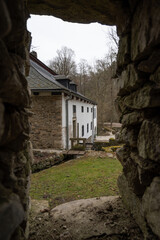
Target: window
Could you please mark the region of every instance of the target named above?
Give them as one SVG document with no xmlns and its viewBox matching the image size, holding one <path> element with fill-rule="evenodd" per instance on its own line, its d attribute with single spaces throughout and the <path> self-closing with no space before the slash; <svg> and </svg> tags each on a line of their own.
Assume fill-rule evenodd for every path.
<svg viewBox="0 0 160 240">
<path fill-rule="evenodd" d="M 91 125 L 91 131 L 92 129 L 92 121 L 91 123 L 90 127 Z"/>
<path fill-rule="evenodd" d="M 81 106 L 81 112 L 84 112 L 84 108 L 85 107 Z"/>
<path fill-rule="evenodd" d="M 95 120 L 96 116 L 96 108 L 94 108 L 93 111 L 93 117 Z"/>
<path fill-rule="evenodd" d="M 73 113 L 76 113 L 76 105 L 73 105 Z"/>
<path fill-rule="evenodd" d="M 93 108 L 91 108 L 91 113 L 93 110 Z"/>
<path fill-rule="evenodd" d="M 89 131 L 89 124 L 87 122 L 87 134 Z"/>
<path fill-rule="evenodd" d="M 84 135 L 84 125 L 82 125 L 82 138 Z"/>
<path fill-rule="evenodd" d="M 89 112 L 89 107 L 87 107 L 87 112 Z"/>
</svg>

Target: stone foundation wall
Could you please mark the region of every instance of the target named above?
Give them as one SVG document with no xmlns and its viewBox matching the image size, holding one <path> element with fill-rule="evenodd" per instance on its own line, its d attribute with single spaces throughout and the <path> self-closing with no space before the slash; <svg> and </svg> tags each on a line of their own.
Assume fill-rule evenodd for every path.
<svg viewBox="0 0 160 240">
<path fill-rule="evenodd" d="M 64 159 L 64 157 L 63 153 L 59 151 L 60 152 L 47 152 L 49 151 L 34 150 L 33 153 L 33 161 L 31 167 L 32 173 L 38 172 L 51 167 L 58 164 L 62 163 Z"/>
<path fill-rule="evenodd" d="M 32 96 L 32 110 L 33 114 L 31 118 L 30 117 L 31 129 L 31 139 L 33 146 L 33 148 L 38 149 L 46 149 L 50 148 L 57 149 L 61 149 L 62 147 L 62 96 Z"/>
<path fill-rule="evenodd" d="M 118 182 L 119 190 L 125 205 L 133 215 L 141 229 L 144 235 L 145 239 L 158 239 L 156 236 L 160 237 L 160 223 L 159 219 L 160 215 L 160 50 L 159 46 L 160 42 L 160 1 L 155 1 L 144 0 L 138 2 L 132 13 L 132 18 L 130 24 L 130 29 L 123 33 L 120 39 L 120 48 L 118 56 L 118 70 L 121 75 L 120 82 L 120 88 L 116 102 L 117 108 L 119 112 L 122 125 L 121 138 L 125 143 L 124 147 L 117 152 L 117 156 L 123 167 L 123 175 L 119 177 Z"/>
</svg>

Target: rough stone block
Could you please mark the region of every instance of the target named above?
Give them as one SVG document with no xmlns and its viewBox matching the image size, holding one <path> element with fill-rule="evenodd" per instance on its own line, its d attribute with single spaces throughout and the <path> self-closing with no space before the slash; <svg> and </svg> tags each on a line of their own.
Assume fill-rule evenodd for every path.
<svg viewBox="0 0 160 240">
<path fill-rule="evenodd" d="M 3 37 L 8 34 L 11 29 L 11 21 L 8 10 L 6 6 L 6 5 L 5 1 L 1 0 L 0 3 L 0 23 L 1 21 L 0 30 L 0 36 Z"/>
<path fill-rule="evenodd" d="M 121 162 L 121 163 L 123 167 L 125 163 L 129 157 L 130 153 L 130 149 L 129 148 L 124 146 L 124 147 L 117 149 L 116 154 L 117 157 L 120 162 Z"/>
<path fill-rule="evenodd" d="M 18 196 L 12 193 L 8 190 L 4 188 L 0 185 L 0 193 L 1 191 L 0 200 L 1 203 L 0 208 L 0 240 L 10 240 L 13 233 L 20 223 L 23 221 L 24 217 L 24 211 L 20 202 Z"/>
<path fill-rule="evenodd" d="M 138 66 L 138 69 L 143 72 L 152 73 L 153 73 L 160 64 L 160 49 L 155 50 L 153 53 L 152 53 L 148 59 L 141 62 L 140 63 Z"/>
<path fill-rule="evenodd" d="M 138 155 L 138 151 L 132 151 L 130 155 L 130 156 L 133 160 L 138 166 L 138 170 L 139 180 L 142 185 L 146 187 L 149 186 L 152 181 L 153 178 L 158 174 L 160 170 L 160 166 L 156 163 L 148 159 L 144 159 Z"/>
<path fill-rule="evenodd" d="M 38 5 L 36 1 L 30 0 L 28 3 L 30 11 L 32 14 L 51 15 L 62 19 L 65 21 L 84 23 L 98 22 L 103 24 L 112 25 L 116 25 L 119 27 L 119 31 L 122 32 L 126 30 L 126 25 L 128 25 L 128 19 L 129 13 L 130 13 L 128 4 L 123 4 L 122 0 L 117 0 L 116 2 L 108 0 L 101 2 L 92 1 L 92 2 L 88 1 L 80 2 L 82 3 L 69 1 L 63 2 L 65 1 L 55 1 L 49 0 L 45 2 L 42 2 Z"/>
<path fill-rule="evenodd" d="M 140 183 L 144 186 L 144 188 L 148 186 L 149 186 L 149 185 L 151 182 L 155 174 L 154 169 L 155 168 L 149 169 L 147 170 L 142 168 L 138 166 L 138 174 Z"/>
<path fill-rule="evenodd" d="M 128 126 L 135 125 L 139 124 L 137 125 L 141 124 L 144 118 L 143 116 L 143 112 L 139 111 L 134 111 L 134 112 L 127 114 L 123 115 L 121 122 L 123 125 L 124 126 Z"/>
<path fill-rule="evenodd" d="M 159 107 L 160 105 L 160 88 L 157 89 L 155 86 L 148 84 L 147 83 L 144 87 L 132 93 L 124 98 L 124 104 L 128 107 L 132 109 L 139 109 L 146 108 Z"/>
<path fill-rule="evenodd" d="M 122 129 L 121 134 L 122 138 L 122 142 L 123 142 L 128 145 L 132 147 L 137 147 L 137 139 L 139 131 L 139 127 L 134 128 L 130 128 L 126 127 Z"/>
<path fill-rule="evenodd" d="M 129 42 L 130 39 L 128 34 L 120 38 L 119 45 L 119 49 L 117 58 L 118 72 L 122 72 L 120 71 L 121 69 L 121 67 L 122 69 L 124 65 L 128 64 L 128 63 L 130 60 Z"/>
<path fill-rule="evenodd" d="M 134 12 L 135 9 L 139 1 L 140 0 L 130 0 L 128 1 L 130 6 L 131 12 Z"/>
<path fill-rule="evenodd" d="M 3 102 L 8 103 L 21 107 L 29 107 L 30 103 L 30 99 L 29 92 L 27 86 L 27 82 L 25 78 L 20 72 L 17 67 L 14 66 L 8 53 L 7 50 L 1 40 L 0 43 L 0 50 L 2 55 L 0 55 L 0 70 L 1 74 L 0 83 L 1 84 L 0 95 L 3 101 Z"/>
<path fill-rule="evenodd" d="M 122 77 L 122 75 L 117 79 L 116 84 L 118 94 L 116 95 L 121 96 L 123 96 L 128 95 L 128 91 L 125 89 L 124 88 L 124 79 Z"/>
<path fill-rule="evenodd" d="M 151 184 L 146 190 L 142 199 L 142 201 L 143 213 L 146 219 L 153 232 L 160 238 L 160 220 L 159 222 L 160 212 L 160 177 L 155 177 L 152 182 Z"/>
<path fill-rule="evenodd" d="M 140 1 L 135 13 L 133 17 L 132 25 L 131 38 L 131 56 L 132 60 L 136 60 L 150 54 L 152 51 L 152 47 L 158 45 L 160 40 L 160 27 L 159 29 L 160 23 L 160 17 L 159 13 L 160 9 L 160 1 L 158 0 L 151 0 L 153 1 L 147 0 L 142 0 L 144 1 Z"/>
<path fill-rule="evenodd" d="M 145 76 L 143 76 L 139 73 L 138 72 L 135 68 L 133 64 L 130 64 L 128 65 L 126 70 L 122 72 L 121 79 L 121 83 L 122 81 L 120 88 L 119 86 L 119 90 L 118 95 L 120 96 L 127 95 L 131 92 L 132 92 L 137 89 L 146 81 L 144 77 Z"/>
<path fill-rule="evenodd" d="M 120 194 L 122 196 L 122 200 L 126 208 L 130 211 L 136 222 L 142 230 L 144 237 L 145 240 L 157 240 L 157 237 L 153 235 L 155 234 L 150 233 L 150 232 L 145 219 L 144 214 L 142 207 L 142 205 L 141 198 L 137 197 L 129 186 L 126 178 L 123 173 L 118 179 L 118 182 L 117 182 Z"/>
<path fill-rule="evenodd" d="M 4 144 L 8 144 L 16 140 L 17 145 L 22 145 L 21 139 L 20 136 L 21 135 L 25 138 L 23 139 L 28 139 L 29 137 L 29 133 L 30 127 L 28 121 L 28 116 L 25 110 L 17 110 L 13 108 L 14 107 L 10 105 L 6 105 L 5 110 L 4 118 L 5 124 L 3 135 L 1 138 L 0 146 L 3 146 Z"/>
<path fill-rule="evenodd" d="M 124 101 L 125 97 L 122 97 L 118 96 L 115 101 L 115 107 L 117 112 L 120 118 L 122 115 L 123 114 L 127 114 L 128 113 L 128 109 L 126 105 L 125 106 Z"/>
<path fill-rule="evenodd" d="M 11 175 L 12 177 L 12 181 L 13 181 L 14 167 L 14 163 L 16 158 L 16 154 L 12 152 L 6 151 L 1 150 L 0 153 L 0 158 L 1 168 L 6 174 L 5 178 L 6 180 L 4 184 L 4 185 L 8 184 Z M 15 180 L 14 178 L 14 182 L 15 184 Z M 13 184 L 12 182 L 12 187 L 13 185 Z M 3 180 L 4 182 L 4 179 Z"/>
<path fill-rule="evenodd" d="M 129 149 L 127 147 L 123 147 L 117 151 L 116 155 L 118 159 L 121 163 L 123 167 L 123 172 L 128 182 L 128 184 L 134 193 L 139 196 L 143 195 L 145 188 L 140 182 L 139 178 L 137 165 L 131 158 L 129 154 Z"/>
<path fill-rule="evenodd" d="M 157 86 L 160 87 L 160 66 L 156 71 L 155 73 L 150 76 L 150 80 L 156 83 Z"/>
<path fill-rule="evenodd" d="M 157 123 L 152 122 L 147 120 L 145 120 L 141 126 L 138 138 L 138 148 L 139 154 L 142 158 L 146 159 L 148 158 L 152 160 L 157 162 L 160 161 L 160 140 L 159 142 L 160 136 L 160 125 Z"/>
<path fill-rule="evenodd" d="M 1 143 L 1 139 L 4 132 L 4 128 L 5 124 L 4 123 L 4 106 L 1 102 L 0 100 L 0 141 Z"/>
<path fill-rule="evenodd" d="M 25 8 L 26 3 L 22 1 L 16 0 L 14 1 L 14 5 L 12 4 L 8 1 L 6 2 L 9 14 L 12 21 L 11 30 L 7 36 L 5 38 L 5 42 L 9 52 L 15 53 L 20 56 L 25 60 L 26 58 L 26 50 L 25 41 L 26 23 L 26 19 L 30 16 L 26 16 L 28 15 L 28 11 Z"/>
</svg>

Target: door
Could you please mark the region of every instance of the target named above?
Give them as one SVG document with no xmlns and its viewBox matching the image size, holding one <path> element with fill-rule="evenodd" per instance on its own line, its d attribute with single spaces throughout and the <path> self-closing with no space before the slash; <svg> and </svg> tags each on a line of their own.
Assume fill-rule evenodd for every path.
<svg viewBox="0 0 160 240">
<path fill-rule="evenodd" d="M 79 123 L 77 123 L 77 138 L 79 138 Z"/>
<path fill-rule="evenodd" d="M 76 138 L 76 120 L 73 120 L 73 138 Z"/>
</svg>

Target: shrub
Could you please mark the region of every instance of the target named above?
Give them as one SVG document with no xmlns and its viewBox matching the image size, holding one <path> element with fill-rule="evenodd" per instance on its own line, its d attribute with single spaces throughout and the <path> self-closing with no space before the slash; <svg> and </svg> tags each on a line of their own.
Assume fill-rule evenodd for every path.
<svg viewBox="0 0 160 240">
<path fill-rule="evenodd" d="M 85 150 L 85 147 L 83 145 L 77 144 L 73 146 L 72 149 L 72 150 L 76 150 L 83 151 Z"/>
<path fill-rule="evenodd" d="M 113 138 L 110 138 L 109 140 L 109 144 L 110 146 L 114 146 L 119 145 L 119 142 Z"/>
<path fill-rule="evenodd" d="M 98 151 L 104 151 L 103 148 L 104 147 L 110 146 L 109 145 L 109 143 L 105 142 L 94 142 L 93 145 L 93 150 Z"/>
<path fill-rule="evenodd" d="M 111 146 L 107 147 L 103 147 L 103 151 L 110 153 L 116 152 L 117 149 L 123 147 L 121 146 Z"/>
</svg>

